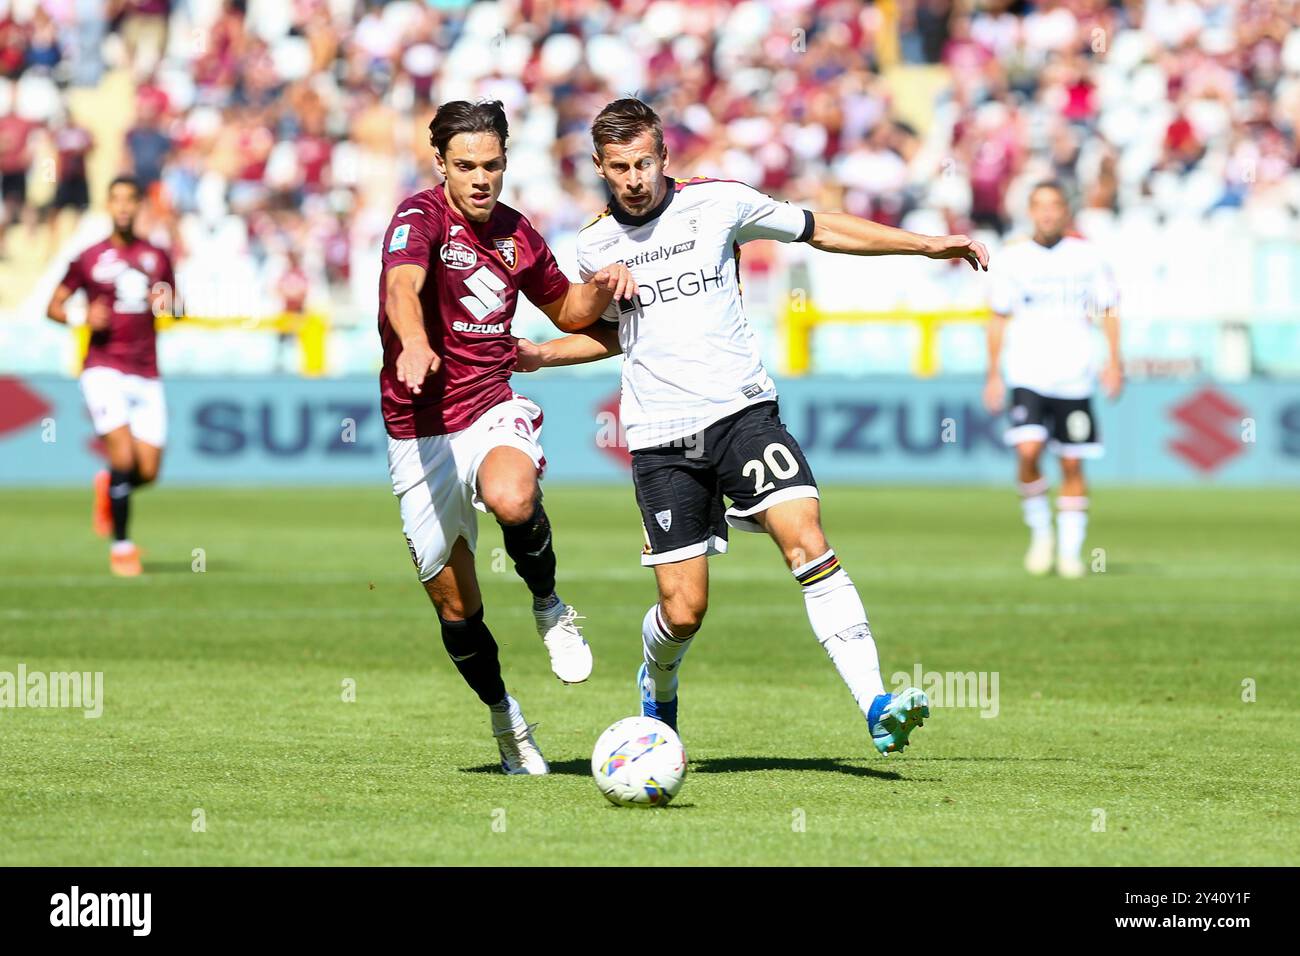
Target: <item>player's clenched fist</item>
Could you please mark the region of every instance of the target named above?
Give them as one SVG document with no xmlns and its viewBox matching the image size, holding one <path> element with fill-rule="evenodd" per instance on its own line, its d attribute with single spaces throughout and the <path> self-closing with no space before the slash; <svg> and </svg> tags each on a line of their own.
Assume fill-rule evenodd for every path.
<svg viewBox="0 0 1300 956">
<path fill-rule="evenodd" d="M 516 356 L 514 371 L 525 373 L 536 371 L 542 367 L 542 353 L 539 345 L 525 338 L 516 338 Z"/>
<path fill-rule="evenodd" d="M 637 293 L 637 285 L 629 269 L 622 262 L 615 262 L 596 273 L 592 279 L 592 283 L 603 290 L 611 292 L 614 299 L 632 299 Z"/>
<path fill-rule="evenodd" d="M 111 322 L 112 308 L 108 302 L 102 299 L 96 299 L 89 304 L 87 312 L 87 325 L 94 331 L 101 331 L 109 328 Z"/>
<path fill-rule="evenodd" d="M 399 382 L 407 386 L 414 395 L 421 394 L 423 384 L 428 375 L 436 373 L 442 361 L 426 341 L 411 341 L 403 343 L 403 349 L 396 361 L 396 374 Z"/>
<path fill-rule="evenodd" d="M 1119 364 L 1112 362 L 1106 365 L 1101 374 L 1100 379 L 1103 390 L 1108 398 L 1116 400 L 1123 390 L 1124 380 L 1122 368 Z"/>
<path fill-rule="evenodd" d="M 965 259 L 976 271 L 988 269 L 989 255 L 987 249 L 983 244 L 964 235 L 932 237 L 931 249 L 925 253 L 931 259 Z"/>
<path fill-rule="evenodd" d="M 988 376 L 983 394 L 984 405 L 988 412 L 995 414 L 1001 412 L 1005 401 L 1006 392 L 1004 383 L 1000 375 L 995 373 Z"/>
</svg>

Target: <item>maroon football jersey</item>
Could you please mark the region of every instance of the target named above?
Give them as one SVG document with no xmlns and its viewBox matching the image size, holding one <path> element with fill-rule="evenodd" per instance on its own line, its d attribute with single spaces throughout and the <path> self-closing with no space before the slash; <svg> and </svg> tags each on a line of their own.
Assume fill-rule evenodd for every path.
<svg viewBox="0 0 1300 956">
<path fill-rule="evenodd" d="M 400 439 L 446 434 L 465 429 L 489 408 L 512 397 L 509 381 L 517 352 L 510 328 L 520 292 L 539 307 L 562 297 L 569 285 L 547 244 L 522 214 L 498 202 L 486 224 L 473 224 L 448 203 L 442 186 L 420 192 L 400 204 L 385 233 L 379 291 L 379 330 L 385 354 L 380 378 L 382 413 L 389 436 Z M 425 329 L 432 349 L 441 359 L 440 368 L 426 379 L 418 396 L 396 379 L 396 363 L 403 347 L 386 314 L 386 274 L 388 269 L 409 262 L 428 270 L 420 295 Z"/>
<path fill-rule="evenodd" d="M 119 247 L 110 238 L 88 248 L 71 262 L 61 284 L 71 291 L 84 290 L 90 302 L 107 301 L 112 309 L 109 328 L 91 333 L 84 367 L 105 366 L 127 373 L 153 378 L 158 377 L 154 307 L 156 284 L 165 283 L 168 288 L 168 302 L 174 297 L 175 282 L 171 260 L 165 251 L 139 238 Z"/>
</svg>

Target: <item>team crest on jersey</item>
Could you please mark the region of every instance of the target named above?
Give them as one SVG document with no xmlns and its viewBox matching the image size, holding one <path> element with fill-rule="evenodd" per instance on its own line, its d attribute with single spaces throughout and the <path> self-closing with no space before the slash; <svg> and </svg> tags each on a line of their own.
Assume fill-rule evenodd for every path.
<svg viewBox="0 0 1300 956">
<path fill-rule="evenodd" d="M 504 264 L 511 270 L 515 269 L 518 260 L 517 253 L 516 238 L 512 237 L 497 238 L 493 240 L 496 249 Z"/>
<path fill-rule="evenodd" d="M 670 509 L 657 512 L 655 516 L 656 521 L 665 532 L 669 532 L 672 521 L 672 513 Z"/>
<path fill-rule="evenodd" d="M 141 264 L 146 272 L 152 272 L 156 270 L 158 264 L 156 253 L 146 251 L 142 253 L 139 258 Z"/>
<path fill-rule="evenodd" d="M 450 268 L 461 270 L 468 270 L 477 265 L 477 254 L 473 248 L 457 240 L 450 240 L 441 247 L 440 256 L 442 262 Z"/>
</svg>

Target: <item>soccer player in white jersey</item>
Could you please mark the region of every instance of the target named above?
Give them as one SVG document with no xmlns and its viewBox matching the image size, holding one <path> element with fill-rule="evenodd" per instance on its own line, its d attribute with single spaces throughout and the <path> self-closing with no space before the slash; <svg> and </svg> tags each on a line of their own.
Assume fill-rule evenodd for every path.
<svg viewBox="0 0 1300 956">
<path fill-rule="evenodd" d="M 1031 191 L 1029 210 L 1034 232 L 1032 239 L 1008 242 L 990 286 L 992 317 L 988 327 L 989 369 L 983 400 L 991 412 L 1001 411 L 1010 388 L 1010 426 L 1004 439 L 1017 450 L 1019 487 L 1024 520 L 1032 534 L 1024 565 L 1031 574 L 1044 575 L 1055 565 L 1061 577 L 1078 578 L 1086 573 L 1082 553 L 1088 514 L 1088 495 L 1082 460 L 1101 456 L 1102 444 L 1090 401 L 1097 382 L 1094 323 L 1101 321 L 1109 353 L 1099 378 L 1109 398 L 1117 397 L 1123 386 L 1117 289 L 1107 266 L 1093 244 L 1067 232 L 1071 210 L 1061 185 L 1045 181 Z M 1038 466 L 1044 446 L 1060 458 L 1062 476 L 1057 498 L 1056 539 L 1054 548 L 1048 481 Z"/>
<path fill-rule="evenodd" d="M 728 527 L 771 535 L 802 589 L 811 626 L 866 717 L 874 745 L 883 754 L 901 750 L 929 712 L 926 694 L 913 687 L 896 696 L 885 692 L 863 602 L 822 532 L 817 486 L 801 449 L 779 418 L 774 384 L 764 369 L 742 306 L 737 270 L 740 246 L 752 240 L 804 241 L 821 250 L 858 255 L 916 254 L 938 259 L 965 258 L 975 269 L 987 268 L 987 250 L 965 236 L 927 237 L 846 215 L 814 213 L 783 203 L 735 181 L 670 179 L 660 119 L 647 104 L 625 98 L 606 106 L 593 123 L 594 161 L 612 196 L 606 213 L 579 233 L 578 264 L 584 278 L 614 260 L 628 266 L 639 290 L 634 298 L 616 301 L 591 328 L 539 346 L 524 345 L 519 366 L 525 369 L 590 361 L 623 351 L 621 417 L 633 459 L 634 484 L 646 535 L 642 563 L 655 569 L 659 596 L 642 621 L 644 662 L 637 676 L 643 713 L 677 727 L 679 667 L 703 620 L 708 604 L 708 555 L 726 551 Z"/>
</svg>

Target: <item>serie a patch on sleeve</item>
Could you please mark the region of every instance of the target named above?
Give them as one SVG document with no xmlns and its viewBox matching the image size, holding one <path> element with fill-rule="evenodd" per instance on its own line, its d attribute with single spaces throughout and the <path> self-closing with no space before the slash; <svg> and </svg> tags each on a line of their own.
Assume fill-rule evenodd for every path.
<svg viewBox="0 0 1300 956">
<path fill-rule="evenodd" d="M 406 249 L 410 230 L 410 224 L 400 224 L 393 232 L 388 247 L 390 253 Z"/>
</svg>

